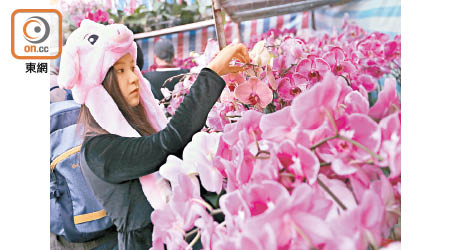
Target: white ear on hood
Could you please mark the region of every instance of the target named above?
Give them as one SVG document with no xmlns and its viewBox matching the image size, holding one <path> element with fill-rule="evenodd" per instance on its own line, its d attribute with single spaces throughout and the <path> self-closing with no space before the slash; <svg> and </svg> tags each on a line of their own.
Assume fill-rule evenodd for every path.
<svg viewBox="0 0 450 250">
<path fill-rule="evenodd" d="M 65 45 L 62 51 L 60 66 L 60 69 L 58 77 L 58 85 L 62 88 L 68 89 L 72 89 L 77 82 L 78 82 L 80 66 L 79 63 L 79 59 L 78 50 L 76 46 L 69 46 Z"/>
</svg>

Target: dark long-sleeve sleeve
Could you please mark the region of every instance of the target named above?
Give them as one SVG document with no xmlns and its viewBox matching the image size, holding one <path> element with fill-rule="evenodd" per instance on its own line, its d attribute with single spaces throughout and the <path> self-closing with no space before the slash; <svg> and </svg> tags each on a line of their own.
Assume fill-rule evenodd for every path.
<svg viewBox="0 0 450 250">
<path fill-rule="evenodd" d="M 89 168 L 100 178 L 111 183 L 119 183 L 137 178 L 158 171 L 160 166 L 164 163 L 169 154 L 173 154 L 182 150 L 191 139 L 194 134 L 203 128 L 210 110 L 219 97 L 225 85 L 224 80 L 213 71 L 205 67 L 200 73 L 197 79 L 192 86 L 188 95 L 186 95 L 183 101 L 168 124 L 166 128 L 150 136 L 136 137 L 122 137 L 112 134 L 97 135 L 86 140 L 82 148 L 82 153 Z"/>
</svg>

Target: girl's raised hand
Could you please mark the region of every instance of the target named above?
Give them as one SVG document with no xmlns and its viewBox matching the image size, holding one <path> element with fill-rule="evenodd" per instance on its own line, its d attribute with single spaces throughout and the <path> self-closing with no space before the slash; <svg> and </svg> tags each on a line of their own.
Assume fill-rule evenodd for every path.
<svg viewBox="0 0 450 250">
<path fill-rule="evenodd" d="M 221 76 L 230 73 L 234 73 L 239 72 L 245 70 L 246 66 L 233 66 L 229 64 L 232 59 L 236 59 L 245 64 L 250 63 L 250 59 L 247 47 L 241 43 L 236 44 L 231 44 L 222 49 L 216 56 L 208 65 L 207 67 L 214 71 Z"/>
</svg>

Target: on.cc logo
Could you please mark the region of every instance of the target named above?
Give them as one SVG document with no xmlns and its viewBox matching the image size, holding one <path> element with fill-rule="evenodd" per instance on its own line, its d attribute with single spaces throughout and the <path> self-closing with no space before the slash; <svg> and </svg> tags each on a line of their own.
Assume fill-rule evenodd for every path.
<svg viewBox="0 0 450 250">
<path fill-rule="evenodd" d="M 35 44 L 41 43 L 47 39 L 50 33 L 50 27 L 48 23 L 44 18 L 38 16 L 35 16 L 28 18 L 23 27 L 23 31 L 25 39 L 29 42 Z"/>
<path fill-rule="evenodd" d="M 19 59 L 56 59 L 61 55 L 62 49 L 62 15 L 57 9 L 16 9 L 11 15 L 11 53 L 14 58 Z"/>
</svg>

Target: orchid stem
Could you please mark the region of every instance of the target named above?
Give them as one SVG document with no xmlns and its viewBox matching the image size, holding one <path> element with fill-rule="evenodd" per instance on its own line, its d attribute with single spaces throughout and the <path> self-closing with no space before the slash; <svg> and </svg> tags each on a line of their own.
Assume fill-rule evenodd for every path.
<svg viewBox="0 0 450 250">
<path fill-rule="evenodd" d="M 210 215 L 212 216 L 218 214 L 223 213 L 221 209 L 213 209 L 215 210 L 211 211 Z"/>
<path fill-rule="evenodd" d="M 369 243 L 373 250 L 379 250 L 379 248 L 375 240 L 375 239 L 370 231 L 365 231 L 365 235 L 367 239 L 368 238 Z"/>
<path fill-rule="evenodd" d="M 343 75 L 339 75 L 342 77 L 346 80 L 347 84 L 347 85 L 351 87 L 350 80 L 349 82 L 348 78 Z"/>
<path fill-rule="evenodd" d="M 283 71 L 280 75 L 282 77 L 289 72 L 289 70 L 293 67 L 297 65 L 298 64 L 291 64 L 291 66 Z"/>
<path fill-rule="evenodd" d="M 191 200 L 197 203 L 202 205 L 208 209 L 210 213 L 214 210 L 213 209 L 212 206 L 205 202 L 205 201 L 195 198 L 194 198 Z"/>
<path fill-rule="evenodd" d="M 329 166 L 332 164 L 329 162 L 321 162 L 320 165 L 320 167 Z"/>
<path fill-rule="evenodd" d="M 383 161 L 383 158 L 366 147 L 358 142 L 344 136 L 340 135 L 338 135 L 338 138 L 348 142 L 362 149 L 372 156 L 373 157 L 379 160 L 379 161 Z"/>
<path fill-rule="evenodd" d="M 332 115 L 328 109 L 326 109 L 326 114 L 332 125 L 333 129 L 335 133 L 335 135 L 338 135 L 338 131 L 337 126 L 334 119 Z"/>
<path fill-rule="evenodd" d="M 312 243 L 308 236 L 303 231 L 294 221 L 293 224 L 296 231 L 306 242 L 306 243 L 309 247 L 309 249 L 313 248 L 312 245 Z"/>
<path fill-rule="evenodd" d="M 198 229 L 200 228 L 197 228 L 193 230 L 187 233 L 186 233 L 184 237 L 185 237 L 185 241 L 186 240 L 191 236 L 200 230 Z"/>
<path fill-rule="evenodd" d="M 296 176 L 291 173 L 285 172 L 281 172 L 280 175 L 290 177 L 296 178 L 294 177 Z"/>
<path fill-rule="evenodd" d="M 342 203 L 336 195 L 322 182 L 319 177 L 317 177 L 317 181 L 320 187 L 321 186 L 333 199 L 343 210 L 347 210 L 346 206 Z"/>
<path fill-rule="evenodd" d="M 164 87 L 166 83 L 171 81 L 176 78 L 181 77 L 185 76 L 183 77 L 185 77 L 189 75 L 192 75 L 192 73 L 184 73 L 186 74 L 181 74 L 173 76 L 164 81 L 164 84 L 163 82 L 162 87 Z"/>
<path fill-rule="evenodd" d="M 200 231 L 198 231 L 195 237 L 190 243 L 186 249 L 192 249 L 192 248 L 196 242 L 200 239 Z"/>
<path fill-rule="evenodd" d="M 311 152 L 312 151 L 316 149 L 316 148 L 330 140 L 338 138 L 339 135 L 333 135 L 335 136 L 331 136 L 323 139 L 317 143 L 310 147 Z"/>
<path fill-rule="evenodd" d="M 259 66 L 254 64 L 248 63 L 242 65 L 245 66 L 253 66 L 251 67 Z"/>
<path fill-rule="evenodd" d="M 380 161 L 381 161 L 385 160 L 380 156 L 369 149 L 363 145 L 356 141 L 352 139 L 346 137 L 339 134 L 336 135 L 322 139 L 322 140 L 310 147 L 311 152 L 321 145 L 330 140 L 338 138 L 348 142 L 360 148 L 365 151 L 373 157 Z"/>
<path fill-rule="evenodd" d="M 258 152 L 260 151 L 260 148 L 258 143 L 257 138 L 253 130 L 252 129 L 251 133 L 254 140 L 255 141 Z"/>
<path fill-rule="evenodd" d="M 270 152 L 263 150 L 261 150 L 257 139 L 256 135 L 252 129 L 251 133 L 254 140 L 256 144 L 257 149 L 258 151 L 254 157 L 257 159 L 266 159 L 270 158 Z M 260 156 L 260 154 L 265 154 L 268 156 Z"/>
</svg>

